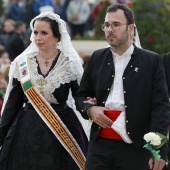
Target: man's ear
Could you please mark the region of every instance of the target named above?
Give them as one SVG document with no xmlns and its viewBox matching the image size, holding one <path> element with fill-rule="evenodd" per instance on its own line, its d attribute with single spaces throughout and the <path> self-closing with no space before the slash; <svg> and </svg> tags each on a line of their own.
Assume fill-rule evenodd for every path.
<svg viewBox="0 0 170 170">
<path fill-rule="evenodd" d="M 134 24 L 130 24 L 128 28 L 129 35 L 131 35 L 131 37 L 136 36 L 134 35 L 135 33 L 135 29 L 134 31 L 135 27 Z"/>
</svg>

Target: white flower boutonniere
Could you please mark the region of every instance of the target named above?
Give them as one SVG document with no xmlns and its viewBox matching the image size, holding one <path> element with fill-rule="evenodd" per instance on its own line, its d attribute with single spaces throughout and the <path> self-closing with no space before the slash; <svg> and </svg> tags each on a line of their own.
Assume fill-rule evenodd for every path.
<svg viewBox="0 0 170 170">
<path fill-rule="evenodd" d="M 146 141 L 146 145 L 145 143 L 144 148 L 145 148 L 151 151 L 152 155 L 153 164 L 154 166 L 154 159 L 155 159 L 159 160 L 161 156 L 159 154 L 160 150 L 157 150 L 163 145 L 164 145 L 168 138 L 165 136 L 157 132 L 156 133 L 152 132 L 150 132 L 144 135 L 144 140 Z"/>
<path fill-rule="evenodd" d="M 155 133 L 154 132 L 150 132 L 144 135 L 144 140 L 148 143 L 149 141 L 151 145 L 156 146 L 157 146 L 161 144 L 161 137 Z"/>
</svg>

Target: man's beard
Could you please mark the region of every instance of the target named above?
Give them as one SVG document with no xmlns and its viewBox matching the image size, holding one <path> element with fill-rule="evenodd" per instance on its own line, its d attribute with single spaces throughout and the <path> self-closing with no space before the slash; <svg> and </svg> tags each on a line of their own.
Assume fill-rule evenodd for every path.
<svg viewBox="0 0 170 170">
<path fill-rule="evenodd" d="M 108 33 L 107 40 L 108 42 L 111 47 L 118 47 L 124 45 L 128 40 L 128 36 L 127 35 L 123 37 L 118 38 L 117 36 L 111 33 L 109 35 Z"/>
</svg>

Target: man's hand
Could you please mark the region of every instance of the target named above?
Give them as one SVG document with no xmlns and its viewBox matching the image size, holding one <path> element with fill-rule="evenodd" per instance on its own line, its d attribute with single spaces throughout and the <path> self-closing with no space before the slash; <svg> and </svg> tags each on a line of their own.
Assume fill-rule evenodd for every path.
<svg viewBox="0 0 170 170">
<path fill-rule="evenodd" d="M 71 18 L 72 21 L 77 21 L 78 19 L 78 15 L 74 14 L 76 15 L 72 15 Z"/>
<path fill-rule="evenodd" d="M 162 170 L 165 165 L 165 161 L 162 159 L 158 160 L 154 159 L 154 168 L 153 166 L 153 162 L 152 158 L 150 158 L 149 162 L 149 166 L 151 170 L 153 167 L 153 170 Z"/>
<path fill-rule="evenodd" d="M 113 123 L 113 121 L 107 117 L 104 113 L 105 110 L 109 110 L 107 108 L 98 106 L 93 106 L 90 108 L 90 112 L 89 113 L 92 120 L 101 127 L 104 128 L 110 128 Z"/>
</svg>

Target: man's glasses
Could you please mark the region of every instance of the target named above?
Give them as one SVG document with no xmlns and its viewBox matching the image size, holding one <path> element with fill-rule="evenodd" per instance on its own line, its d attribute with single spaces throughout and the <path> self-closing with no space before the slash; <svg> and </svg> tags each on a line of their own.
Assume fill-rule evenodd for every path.
<svg viewBox="0 0 170 170">
<path fill-rule="evenodd" d="M 125 24 L 117 22 L 114 22 L 110 24 L 109 23 L 105 23 L 101 25 L 101 27 L 103 31 L 108 30 L 111 25 L 112 30 L 119 30 L 122 25 L 127 25 L 129 24 Z"/>
</svg>

